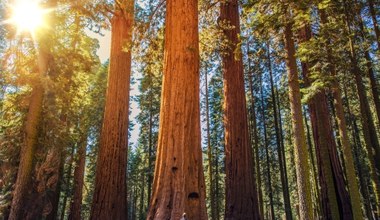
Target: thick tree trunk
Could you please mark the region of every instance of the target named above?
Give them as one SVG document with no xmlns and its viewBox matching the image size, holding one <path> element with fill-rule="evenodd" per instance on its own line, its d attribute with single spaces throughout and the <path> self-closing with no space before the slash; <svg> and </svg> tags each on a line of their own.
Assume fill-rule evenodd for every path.
<svg viewBox="0 0 380 220">
<path fill-rule="evenodd" d="M 70 213 L 68 219 L 70 220 L 74 220 L 81 219 L 81 214 L 82 198 L 84 182 L 85 168 L 86 155 L 87 139 L 87 135 L 83 135 L 79 144 L 79 149 L 78 149 L 76 165 L 74 172 L 73 194 L 73 196 L 71 202 Z"/>
<path fill-rule="evenodd" d="M 330 120 L 327 98 L 325 89 L 321 89 L 321 91 L 317 92 L 311 99 L 309 103 L 310 114 L 311 114 L 314 139 L 320 167 L 320 183 L 322 190 L 322 206 L 326 217 L 330 216 L 334 219 L 338 219 L 340 215 L 344 219 L 348 219 L 352 218 L 352 212 L 349 195 L 346 189 L 342 166 L 341 166 L 334 136 L 332 124 Z M 300 42 L 308 42 L 311 38 L 311 28 L 306 24 L 300 31 Z M 306 86 L 311 86 L 312 82 L 310 79 L 309 67 L 308 63 L 304 62 L 302 64 L 302 68 L 304 79 Z M 328 187 L 325 189 L 322 187 Z"/>
<path fill-rule="evenodd" d="M 287 182 L 286 174 L 286 160 L 284 160 L 284 153 L 281 144 L 281 138 L 278 119 L 278 115 L 277 104 L 278 100 L 276 98 L 274 86 L 272 67 L 272 63 L 271 58 L 269 41 L 267 44 L 267 52 L 268 66 L 270 77 L 271 96 L 273 104 L 272 103 L 273 111 L 273 115 L 275 131 L 277 148 L 277 151 L 279 159 L 280 176 L 283 194 L 286 218 L 287 220 L 291 220 L 292 218 L 292 214 L 291 210 L 290 199 Z"/>
<path fill-rule="evenodd" d="M 185 212 L 188 219 L 207 220 L 205 197 L 205 184 L 202 163 L 201 138 L 200 132 L 199 79 L 199 52 L 198 21 L 198 0 L 167 0 L 164 60 L 164 73 L 161 105 L 158 147 L 153 186 L 153 193 L 150 208 L 147 219 L 152 220 L 180 219 Z"/>
<path fill-rule="evenodd" d="M 302 120 L 302 110 L 300 88 L 298 78 L 298 74 L 295 53 L 295 48 L 292 30 L 292 24 L 288 23 L 285 27 L 285 46 L 287 54 L 286 61 L 288 72 L 289 95 L 291 110 L 292 123 L 294 139 L 294 149 L 297 181 L 299 202 L 300 219 L 313 219 L 313 215 L 311 193 L 310 175 L 309 172 L 308 153 L 305 136 L 304 126 Z"/>
<path fill-rule="evenodd" d="M 223 67 L 224 89 L 224 123 L 225 127 L 226 179 L 226 200 L 225 219 L 229 220 L 232 219 L 236 220 L 241 219 L 260 219 L 257 195 L 257 190 L 255 178 L 253 175 L 252 156 L 252 149 L 250 146 L 245 95 L 244 82 L 243 65 L 241 57 L 241 49 L 239 45 L 240 23 L 239 19 L 238 2 L 237 0 L 226 1 L 221 3 L 220 14 L 220 18 L 222 22 L 233 26 L 234 28 L 223 29 L 223 33 L 228 41 L 229 46 L 222 58 Z"/>
<path fill-rule="evenodd" d="M 127 42 L 131 43 L 132 37 L 133 14 L 134 8 L 134 1 L 123 1 L 116 5 L 117 8 L 111 22 L 112 29 L 110 65 L 104 117 L 100 140 L 100 147 L 97 161 L 96 174 L 94 193 L 90 219 L 113 219 L 117 220 L 122 219 L 126 219 L 127 215 L 126 188 L 127 159 L 129 99 L 131 64 L 131 48 L 126 48 Z"/>
</svg>

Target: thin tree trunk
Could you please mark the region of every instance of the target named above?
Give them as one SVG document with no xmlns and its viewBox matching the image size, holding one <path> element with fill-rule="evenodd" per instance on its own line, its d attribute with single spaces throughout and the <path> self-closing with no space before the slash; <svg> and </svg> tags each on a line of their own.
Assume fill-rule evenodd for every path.
<svg viewBox="0 0 380 220">
<path fill-rule="evenodd" d="M 139 219 L 142 220 L 145 212 L 144 207 L 144 202 L 145 186 L 145 174 L 143 171 L 141 174 L 141 186 L 140 201 L 139 206 L 140 204 L 139 211 Z"/>
<path fill-rule="evenodd" d="M 215 157 L 215 171 L 216 169 L 215 178 L 215 193 L 216 203 L 215 207 L 216 211 L 216 219 L 219 220 L 220 218 L 220 208 L 219 206 L 220 202 L 218 201 L 222 200 L 221 195 L 220 197 L 219 184 L 219 161 L 218 157 Z M 216 149 L 216 155 L 220 154 L 219 153 L 219 151 L 217 147 Z"/>
<path fill-rule="evenodd" d="M 363 166 L 365 163 L 364 164 L 364 159 L 361 153 L 360 154 L 360 149 L 364 149 L 360 140 L 359 130 L 355 117 L 351 112 L 350 104 L 347 93 L 347 87 L 343 87 L 344 89 L 344 95 L 346 98 L 346 105 L 347 113 L 349 117 L 350 120 L 348 121 L 351 127 L 352 135 L 352 136 L 354 140 L 354 153 L 356 161 L 359 179 L 360 181 L 362 195 L 365 202 L 365 207 L 368 219 L 375 219 L 373 212 L 371 203 L 371 199 L 369 191 L 369 187 L 368 180 L 367 176 L 364 174 L 364 170 Z M 370 169 L 369 172 L 371 172 Z"/>
<path fill-rule="evenodd" d="M 358 59 L 356 51 L 354 44 L 354 40 L 352 36 L 349 39 L 350 52 L 350 56 L 352 68 L 352 73 L 354 77 L 356 85 L 359 102 L 360 111 L 361 115 L 362 129 L 363 132 L 370 163 L 372 180 L 376 199 L 377 203 L 376 207 L 377 213 L 380 213 L 380 180 L 376 172 L 380 172 L 380 148 L 379 141 L 374 124 L 370 110 L 368 99 L 366 95 L 366 91 L 358 64 Z M 350 25 L 350 22 L 348 17 L 347 6 L 345 2 L 343 4 L 345 11 L 345 19 L 347 31 L 350 36 L 352 32 Z"/>
<path fill-rule="evenodd" d="M 264 142 L 266 161 L 266 167 L 268 183 L 268 189 L 270 205 L 270 216 L 272 220 L 276 219 L 275 218 L 274 208 L 273 195 L 272 183 L 270 166 L 269 147 L 267 133 L 266 124 L 265 109 L 264 102 L 263 85 L 262 78 L 262 74 L 260 77 L 260 83 L 261 103 L 261 111 L 263 123 Z"/>
<path fill-rule="evenodd" d="M 149 203 L 151 198 L 151 194 L 153 177 L 153 168 L 154 170 L 153 163 L 153 116 L 153 94 L 150 94 L 149 101 L 149 124 L 148 147 L 148 182 L 147 191 L 148 189 L 147 207 L 149 207 Z M 152 75 L 149 75 L 149 85 L 151 91 L 152 89 Z"/>
<path fill-rule="evenodd" d="M 289 95 L 291 111 L 292 123 L 294 139 L 294 147 L 295 161 L 297 181 L 300 213 L 300 219 L 313 219 L 313 214 L 311 194 L 311 189 L 309 169 L 309 165 L 308 160 L 309 160 L 304 130 L 304 126 L 302 120 L 302 110 L 300 88 L 298 78 L 298 74 L 295 53 L 295 48 L 292 30 L 292 24 L 288 23 L 285 27 L 285 47 L 287 54 L 286 61 L 288 72 Z"/>
<path fill-rule="evenodd" d="M 341 92 L 338 81 L 333 79 L 331 92 L 333 96 L 334 100 L 333 104 L 336 114 L 336 119 L 338 127 L 339 135 L 342 147 L 343 152 L 343 156 L 345 164 L 347 178 L 347 182 L 349 190 L 352 205 L 353 215 L 354 219 L 363 219 L 361 208 L 360 196 L 358 183 L 356 179 L 356 175 L 354 162 L 352 150 L 349 139 L 347 131 L 347 127 L 345 118 Z M 324 10 L 320 10 L 321 23 L 326 25 L 327 21 L 327 17 Z M 329 67 L 331 76 L 336 77 L 336 72 L 334 64 L 330 64 Z M 332 53 L 330 48 L 327 48 L 327 54 L 328 60 L 332 60 Z"/>
<path fill-rule="evenodd" d="M 164 59 L 164 73 L 160 115 L 160 124 L 157 156 L 153 186 L 153 192 L 150 208 L 147 219 L 152 220 L 180 219 L 185 212 L 188 219 L 207 220 L 205 197 L 205 184 L 202 163 L 199 99 L 199 49 L 197 0 L 167 0 Z"/>
<path fill-rule="evenodd" d="M 321 211 L 321 199 L 318 181 L 318 173 L 315 165 L 316 163 L 314 157 L 314 155 L 312 145 L 311 134 L 309 124 L 307 120 L 305 107 L 304 110 L 304 122 L 306 127 L 306 131 L 309 156 L 311 161 L 310 160 L 312 167 L 314 180 L 315 194 L 315 203 L 316 201 L 315 208 L 316 216 L 319 216 Z"/>
<path fill-rule="evenodd" d="M 82 134 L 81 141 L 80 139 L 79 145 L 79 149 L 78 149 L 76 165 L 74 172 L 73 192 L 73 196 L 71 202 L 70 213 L 68 217 L 68 220 L 74 220 L 81 219 L 81 213 L 82 199 L 84 182 L 85 170 L 86 153 L 87 141 L 87 134 Z"/>
<path fill-rule="evenodd" d="M 283 173 L 285 181 L 285 185 L 287 186 L 287 193 L 289 196 L 289 200 L 290 202 L 289 187 L 287 170 L 286 155 L 284 142 L 283 129 L 282 121 L 281 112 L 280 98 L 279 97 L 277 88 L 275 86 L 275 93 L 277 104 L 278 113 L 279 129 L 280 141 L 280 145 L 282 152 L 282 161 L 284 161 Z M 291 210 L 291 205 L 290 208 Z"/>
<path fill-rule="evenodd" d="M 240 26 L 238 4 L 238 0 L 232 0 L 228 2 L 221 2 L 220 7 L 220 17 L 221 21 L 226 22 L 235 28 L 223 29 L 223 33 L 229 43 L 229 48 L 226 49 L 226 53 L 222 57 L 223 74 L 224 84 L 224 123 L 225 127 L 226 179 L 226 201 L 225 220 L 240 219 L 260 219 L 259 209 L 258 205 L 256 181 L 253 175 L 252 156 L 252 150 L 249 139 L 247 114 L 244 83 L 243 64 L 241 56 L 241 50 L 239 42 Z"/>
<path fill-rule="evenodd" d="M 130 86 L 131 60 L 131 48 L 125 49 L 126 42 L 132 42 L 132 29 L 133 21 L 134 1 L 121 1 L 116 6 L 117 8 L 111 22 L 112 27 L 111 50 L 108 84 L 103 125 L 101 133 L 99 152 L 97 162 L 95 185 L 90 219 L 127 219 L 126 185 L 128 137 L 129 94 Z"/>
<path fill-rule="evenodd" d="M 283 150 L 281 146 L 281 138 L 279 129 L 278 116 L 277 104 L 278 100 L 276 100 L 273 77 L 272 66 L 270 51 L 270 46 L 268 41 L 267 46 L 267 50 L 268 55 L 267 55 L 270 78 L 271 96 L 273 104 L 273 114 L 275 130 L 276 138 L 277 150 L 279 159 L 280 175 L 281 182 L 283 194 L 284 203 L 285 207 L 286 218 L 287 220 L 291 220 L 292 218 L 292 214 L 291 209 L 289 192 L 285 174 L 286 170 L 286 160 L 284 160 L 284 154 Z"/>
<path fill-rule="evenodd" d="M 208 172 L 210 185 L 209 192 L 209 197 L 211 206 L 211 218 L 212 220 L 216 220 L 216 210 L 215 203 L 214 182 L 214 178 L 212 170 L 213 160 L 212 153 L 212 149 L 210 137 L 210 128 L 209 107 L 209 102 L 208 81 L 208 70 L 206 67 L 205 76 L 205 89 L 206 109 L 206 123 L 207 129 L 206 127 L 207 133 L 207 146 L 208 166 Z"/>
<path fill-rule="evenodd" d="M 261 178 L 259 154 L 259 138 L 257 128 L 257 121 L 255 104 L 255 100 L 253 84 L 253 72 L 251 72 L 250 64 L 249 51 L 249 47 L 248 50 L 248 69 L 249 69 L 248 73 L 250 94 L 251 108 L 251 116 L 253 143 L 253 148 L 252 152 L 254 153 L 253 162 L 254 160 L 254 176 L 255 176 L 257 180 L 256 185 L 257 186 L 258 198 L 259 210 L 260 216 L 263 216 L 264 212 L 263 203 L 263 199 L 261 183 Z"/>
<path fill-rule="evenodd" d="M 368 76 L 370 80 L 371 89 L 376 112 L 377 116 L 378 123 L 380 124 L 380 101 L 379 86 L 374 72 L 373 65 L 369 52 L 369 48 L 365 48 L 364 52 L 368 74 Z M 360 29 L 360 33 L 363 41 L 365 41 L 367 37 L 365 32 L 363 20 L 361 16 L 359 11 L 357 16 L 358 16 L 359 23 Z"/>
</svg>

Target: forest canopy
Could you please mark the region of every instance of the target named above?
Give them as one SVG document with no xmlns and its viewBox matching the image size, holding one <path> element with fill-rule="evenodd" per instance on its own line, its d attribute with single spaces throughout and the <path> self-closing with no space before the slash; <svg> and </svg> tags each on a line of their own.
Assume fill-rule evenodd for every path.
<svg viewBox="0 0 380 220">
<path fill-rule="evenodd" d="M 380 220 L 380 26 L 380 2 L 376 0 L 155 0 L 1 0 L 0 5 L 0 219 L 18 220 L 25 219 L 63 219 L 196 220 L 331 219 Z"/>
</svg>

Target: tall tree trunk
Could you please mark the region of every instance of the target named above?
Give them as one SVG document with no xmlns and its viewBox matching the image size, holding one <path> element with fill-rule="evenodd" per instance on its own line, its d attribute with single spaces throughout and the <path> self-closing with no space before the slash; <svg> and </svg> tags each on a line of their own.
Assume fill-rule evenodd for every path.
<svg viewBox="0 0 380 220">
<path fill-rule="evenodd" d="M 277 101 L 276 97 L 273 78 L 272 65 L 269 41 L 267 44 L 267 55 L 270 78 L 271 96 L 273 104 L 272 106 L 273 108 L 273 114 L 275 131 L 277 148 L 278 155 L 279 159 L 280 175 L 281 182 L 283 194 L 284 203 L 285 207 L 286 218 L 287 220 L 291 220 L 292 218 L 292 214 L 291 210 L 290 199 L 286 177 L 285 173 L 286 171 L 286 160 L 284 160 L 284 153 L 281 144 L 281 136 L 279 127 L 278 116 L 277 104 L 278 100 Z"/>
<path fill-rule="evenodd" d="M 294 141 L 294 149 L 297 181 L 299 202 L 300 219 L 313 219 L 313 212 L 311 194 L 310 174 L 309 173 L 308 153 L 305 136 L 304 126 L 302 120 L 302 110 L 300 88 L 298 78 L 297 64 L 295 54 L 295 48 L 292 28 L 292 24 L 288 23 L 285 27 L 284 38 L 285 36 L 285 48 L 287 53 L 286 62 L 288 73 L 289 94 Z"/>
<path fill-rule="evenodd" d="M 139 219 L 143 219 L 144 214 L 145 214 L 144 206 L 144 202 L 145 186 L 145 172 L 142 172 L 141 175 L 141 186 L 140 201 L 139 206 L 140 204 L 139 211 Z"/>
<path fill-rule="evenodd" d="M 358 183 L 356 179 L 356 174 L 354 161 L 352 152 L 353 150 L 348 137 L 346 121 L 345 117 L 341 91 L 337 79 L 332 81 L 332 87 L 331 92 L 333 96 L 334 100 L 333 104 L 336 114 L 336 119 L 338 127 L 339 135 L 342 147 L 343 152 L 343 156 L 346 168 L 347 182 L 349 190 L 352 205 L 353 215 L 354 219 L 363 219 L 361 208 L 360 196 Z M 320 10 L 321 24 L 327 24 L 327 16 L 325 10 Z M 334 64 L 329 64 L 329 70 L 331 76 L 336 77 L 336 70 Z M 330 48 L 326 48 L 328 60 L 332 60 L 332 53 Z"/>
<path fill-rule="evenodd" d="M 71 174 L 72 172 L 73 166 L 73 162 L 75 147 L 73 146 L 71 147 L 70 158 L 69 166 L 67 170 L 67 175 L 66 180 L 63 181 L 66 183 L 66 187 L 69 188 L 69 184 L 71 180 L 72 176 Z M 63 199 L 61 209 L 61 214 L 59 219 L 61 220 L 65 220 L 64 219 L 66 212 L 67 203 L 68 197 L 67 193 L 65 193 Z M 62 178 L 64 178 L 64 174 L 62 172 Z M 59 187 L 62 187 L 62 183 L 61 186 Z M 67 188 L 66 191 L 68 191 Z M 63 172 L 63 167 L 62 170 Z M 63 164 L 62 162 L 61 164 Z"/>
<path fill-rule="evenodd" d="M 354 77 L 356 85 L 359 100 L 359 104 L 361 116 L 362 129 L 366 147 L 368 153 L 370 165 L 372 179 L 374 191 L 377 203 L 376 208 L 379 217 L 380 215 L 380 179 L 377 172 L 380 172 L 380 149 L 379 140 L 377 135 L 376 130 L 371 113 L 369 104 L 368 99 L 366 95 L 366 91 L 362 77 L 360 69 L 358 65 L 358 59 L 353 37 L 351 35 L 352 33 L 351 26 L 347 10 L 348 5 L 344 1 L 343 3 L 345 14 L 345 19 L 347 31 L 349 35 L 350 56 L 352 73 Z"/>
<path fill-rule="evenodd" d="M 306 115 L 306 110 L 307 109 L 303 108 L 304 112 L 304 121 L 306 128 L 306 130 L 308 150 L 309 155 L 311 164 L 312 165 L 313 177 L 314 182 L 313 187 L 315 187 L 315 212 L 315 216 L 319 216 L 321 213 L 321 199 L 318 181 L 318 175 L 316 167 L 316 162 L 315 162 L 311 137 L 311 134 L 309 124 Z"/>
<path fill-rule="evenodd" d="M 128 131 L 129 99 L 131 64 L 131 48 L 125 48 L 126 42 L 132 42 L 132 29 L 133 21 L 134 1 L 130 0 L 125 0 L 116 5 L 116 10 L 111 22 L 112 27 L 110 66 L 103 124 L 101 133 L 99 153 L 97 161 L 95 185 L 90 219 L 127 219 L 127 214 L 126 187 Z"/>
<path fill-rule="evenodd" d="M 225 220 L 236 219 L 260 219 L 260 215 L 258 205 L 256 181 L 253 175 L 252 156 L 252 150 L 249 138 L 244 82 L 243 65 L 241 57 L 241 50 L 239 43 L 240 26 L 238 4 L 238 0 L 233 0 L 225 2 L 221 2 L 220 15 L 220 20 L 235 28 L 224 28 L 223 32 L 230 46 L 226 49 L 226 54 L 222 56 L 224 87 L 224 122 L 225 126 L 226 180 L 226 201 Z"/>
<path fill-rule="evenodd" d="M 153 163 L 153 115 L 153 94 L 151 94 L 149 98 L 149 126 L 148 145 L 148 181 L 147 192 L 148 196 L 147 201 L 147 207 L 149 207 L 149 203 L 151 198 L 151 194 L 153 178 L 153 168 L 154 170 Z M 152 75 L 149 75 L 149 85 L 151 92 L 153 87 L 152 80 Z"/>
<path fill-rule="evenodd" d="M 325 89 L 321 88 L 311 99 L 309 103 L 309 108 L 312 120 L 311 119 L 316 150 L 318 156 L 320 168 L 320 183 L 322 190 L 322 205 L 324 208 L 324 213 L 327 218 L 331 214 L 331 218 L 338 219 L 340 215 L 344 219 L 348 219 L 352 218 L 352 211 L 348 192 L 346 190 L 344 176 L 342 167 L 340 163 L 335 140 L 333 133 L 333 127 L 331 122 L 326 93 Z M 308 42 L 311 38 L 311 27 L 306 24 L 300 31 L 300 42 Z M 302 63 L 302 68 L 304 79 L 306 86 L 312 86 L 312 81 L 310 78 L 309 65 L 306 61 Z M 325 190 L 324 187 L 328 187 Z"/>
<path fill-rule="evenodd" d="M 266 171 L 268 182 L 268 189 L 269 199 L 270 205 L 269 203 L 270 209 L 270 218 L 273 220 L 275 219 L 274 207 L 273 194 L 271 172 L 270 168 L 271 168 L 269 153 L 269 145 L 268 141 L 266 125 L 265 109 L 264 100 L 263 85 L 262 74 L 260 77 L 260 84 L 261 104 L 261 112 L 263 123 L 264 143 L 265 152 L 266 160 Z"/>
<path fill-rule="evenodd" d="M 209 191 L 209 195 L 211 211 L 211 219 L 213 220 L 217 220 L 216 214 L 215 199 L 214 195 L 215 197 L 214 188 L 215 190 L 214 182 L 214 178 L 212 168 L 213 164 L 212 149 L 210 137 L 210 128 L 209 107 L 209 102 L 208 81 L 208 69 L 206 68 L 204 81 L 205 79 L 205 85 L 206 113 L 206 120 L 207 140 L 207 147 L 208 167 L 208 171 L 210 186 Z"/>
<path fill-rule="evenodd" d="M 280 141 L 280 145 L 282 153 L 282 161 L 284 161 L 283 173 L 285 181 L 285 185 L 287 189 L 287 193 L 289 197 L 289 202 L 290 204 L 289 186 L 287 170 L 286 155 L 284 140 L 283 131 L 282 119 L 281 112 L 281 107 L 280 100 L 277 88 L 275 86 L 275 93 L 277 105 L 278 113 L 279 131 Z M 290 206 L 290 210 L 291 212 L 291 208 Z M 293 216 L 292 213 L 291 215 Z"/>
<path fill-rule="evenodd" d="M 26 119 L 25 127 L 24 142 L 20 154 L 20 162 L 17 175 L 10 212 L 9 220 L 18 220 L 24 218 L 24 207 L 27 196 L 27 193 L 31 186 L 34 156 L 37 145 L 37 139 L 39 134 L 39 130 L 43 101 L 45 90 L 42 82 L 43 78 L 47 73 L 48 65 L 49 48 L 47 48 L 46 44 L 41 44 L 38 53 L 38 73 L 36 77 L 35 83 L 32 87 L 32 92 L 29 103 L 29 107 Z"/>
<path fill-rule="evenodd" d="M 261 183 L 261 179 L 259 153 L 259 139 L 257 127 L 257 120 L 256 113 L 255 100 L 253 84 L 253 72 L 251 72 L 249 47 L 248 48 L 248 73 L 249 83 L 251 108 L 251 124 L 252 122 L 251 129 L 251 134 L 252 132 L 251 138 L 253 138 L 253 149 L 252 151 L 254 155 L 253 157 L 254 175 L 256 178 L 256 183 L 258 195 L 258 203 L 260 216 L 263 216 L 264 212 L 263 203 L 263 199 Z"/>
<path fill-rule="evenodd" d="M 164 73 L 160 115 L 160 119 L 158 147 L 153 186 L 153 193 L 150 208 L 147 219 L 165 220 L 170 219 L 180 219 L 185 212 L 188 219 L 207 220 L 205 197 L 205 184 L 202 163 L 201 138 L 200 130 L 199 89 L 199 52 L 198 21 L 198 0 L 193 0 L 167 0 L 164 59 Z"/>
<path fill-rule="evenodd" d="M 87 139 L 87 134 L 82 134 L 82 135 L 81 139 L 79 143 L 79 147 L 77 155 L 76 166 L 74 172 L 73 192 L 73 196 L 71 202 L 70 213 L 68 217 L 69 220 L 74 220 L 81 219 L 81 213 L 82 199 L 84 182 L 85 168 L 86 155 Z"/>
<path fill-rule="evenodd" d="M 367 217 L 371 220 L 376 218 L 373 216 L 373 212 L 371 203 L 371 199 L 369 191 L 369 185 L 367 184 L 368 180 L 367 175 L 364 174 L 365 170 L 364 166 L 365 164 L 364 159 L 361 152 L 359 151 L 364 148 L 363 147 L 360 140 L 359 129 L 356 120 L 355 116 L 351 113 L 351 109 L 349 100 L 347 94 L 347 87 L 344 87 L 344 95 L 346 98 L 346 106 L 348 117 L 349 118 L 348 122 L 351 127 L 351 131 L 354 144 L 353 146 L 355 146 L 353 150 L 354 150 L 355 159 L 357 167 L 359 179 L 361 187 L 360 187 L 364 201 Z"/>
<path fill-rule="evenodd" d="M 222 200 L 222 197 L 220 196 L 219 179 L 220 176 L 219 171 L 219 161 L 218 157 L 215 157 L 214 161 L 215 165 L 215 171 L 216 169 L 215 176 L 215 190 L 216 206 L 215 204 L 216 212 L 216 219 L 219 220 L 220 218 L 220 205 L 219 207 L 220 202 L 218 201 Z M 219 153 L 219 151 L 217 147 L 216 150 L 215 154 L 218 155 Z"/>
<path fill-rule="evenodd" d="M 373 65 L 369 52 L 369 48 L 365 48 L 364 52 L 368 74 L 368 76 L 370 80 L 371 89 L 376 112 L 377 116 L 378 123 L 380 124 L 380 99 L 379 86 L 374 72 Z M 360 28 L 360 33 L 363 41 L 366 41 L 366 35 L 364 23 L 359 10 L 357 15 Z"/>
</svg>

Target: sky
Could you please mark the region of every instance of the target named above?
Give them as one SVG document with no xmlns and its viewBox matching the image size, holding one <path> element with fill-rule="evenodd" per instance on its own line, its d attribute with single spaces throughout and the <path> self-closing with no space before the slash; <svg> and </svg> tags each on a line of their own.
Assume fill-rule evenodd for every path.
<svg viewBox="0 0 380 220">
<path fill-rule="evenodd" d="M 99 42 L 99 48 L 97 52 L 98 57 L 99 56 L 100 60 L 103 64 L 105 62 L 109 59 L 110 55 L 111 39 L 111 32 L 109 31 L 103 31 L 101 35 L 88 30 L 86 32 L 89 36 L 98 40 Z M 133 130 L 131 133 L 131 137 L 129 141 L 129 143 L 134 143 L 132 144 L 136 145 L 138 139 L 139 133 L 139 124 L 134 121 L 136 117 L 139 114 L 140 110 L 138 106 L 138 102 L 132 101 L 131 102 L 130 111 L 131 109 L 130 121 L 131 121 L 135 122 L 135 125 Z M 136 96 L 139 92 L 138 88 L 139 84 L 139 83 L 138 79 L 135 84 L 132 85 L 131 89 L 130 96 Z"/>
</svg>

